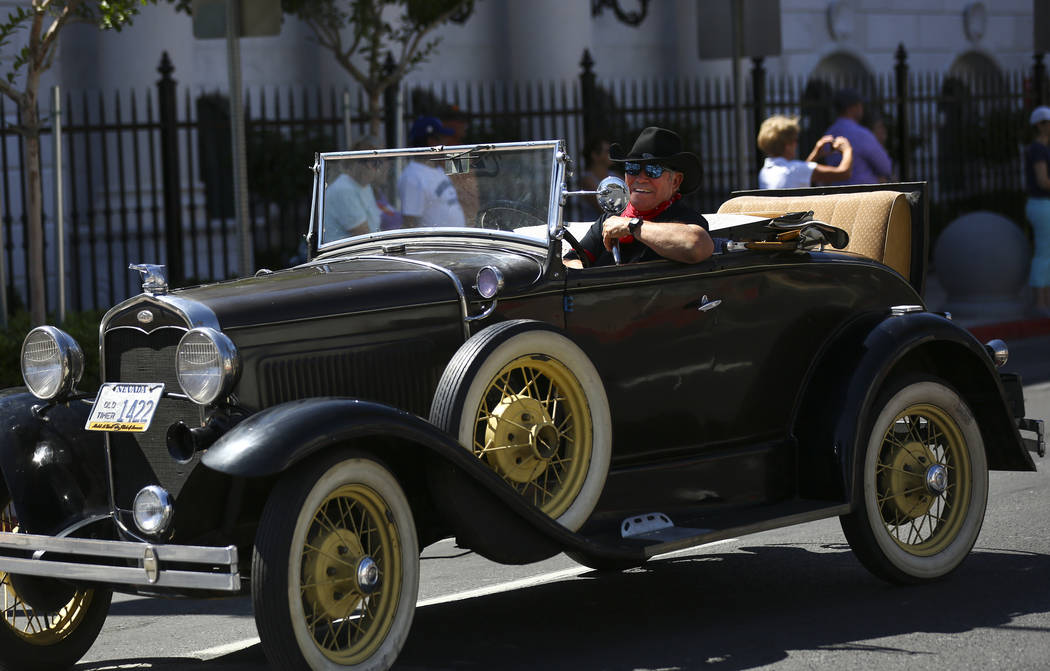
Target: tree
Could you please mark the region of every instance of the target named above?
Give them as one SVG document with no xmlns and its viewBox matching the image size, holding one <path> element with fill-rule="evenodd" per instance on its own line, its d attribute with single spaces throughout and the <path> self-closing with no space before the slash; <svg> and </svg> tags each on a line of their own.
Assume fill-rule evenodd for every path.
<svg viewBox="0 0 1050 671">
<path fill-rule="evenodd" d="M 371 135 L 379 137 L 383 112 L 382 95 L 389 86 L 395 85 L 411 70 L 426 59 L 437 45 L 438 40 L 423 41 L 429 32 L 450 20 L 463 21 L 472 11 L 475 0 L 282 0 L 282 10 L 298 17 L 310 26 L 320 45 L 331 51 L 339 64 L 363 87 L 367 95 Z M 396 21 L 387 20 L 396 13 Z"/>
<path fill-rule="evenodd" d="M 29 300 L 31 325 L 42 325 L 46 319 L 44 263 L 44 236 L 42 216 L 42 182 L 40 162 L 40 139 L 41 123 L 38 101 L 40 78 L 53 62 L 62 28 L 71 22 L 89 22 L 101 28 L 118 30 L 130 22 L 140 6 L 154 0 L 31 0 L 28 7 L 18 7 L 9 13 L 6 22 L 0 24 L 0 48 L 17 38 L 25 40 L 6 73 L 6 77 L 0 80 L 0 93 L 11 99 L 17 106 L 19 122 L 15 129 L 24 138 L 23 163 L 26 174 L 27 201 L 25 205 L 27 217 Z M 23 88 L 17 88 L 17 82 L 21 72 Z"/>
</svg>

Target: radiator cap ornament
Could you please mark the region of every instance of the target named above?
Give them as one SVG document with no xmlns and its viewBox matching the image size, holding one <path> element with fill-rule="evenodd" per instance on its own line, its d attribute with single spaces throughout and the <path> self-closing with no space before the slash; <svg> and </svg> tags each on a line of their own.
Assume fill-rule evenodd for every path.
<svg viewBox="0 0 1050 671">
<path fill-rule="evenodd" d="M 168 290 L 168 284 L 165 272 L 165 266 L 152 264 L 130 264 L 129 269 L 139 271 L 143 277 L 142 290 L 146 293 L 156 296 L 166 294 Z"/>
</svg>

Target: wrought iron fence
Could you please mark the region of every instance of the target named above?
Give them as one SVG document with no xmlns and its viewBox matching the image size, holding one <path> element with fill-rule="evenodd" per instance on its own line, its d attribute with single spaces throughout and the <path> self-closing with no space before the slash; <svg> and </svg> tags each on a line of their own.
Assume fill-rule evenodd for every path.
<svg viewBox="0 0 1050 671">
<path fill-rule="evenodd" d="M 811 144 L 832 121 L 831 94 L 838 86 L 851 85 L 866 94 L 871 120 L 881 119 L 899 177 L 930 182 L 934 233 L 959 213 L 980 208 L 1000 211 L 1023 225 L 1021 159 L 1028 110 L 1048 92 L 1040 57 L 1032 69 L 979 80 L 938 73 L 908 73 L 905 54 L 900 49 L 896 71 L 854 82 L 797 77 L 767 77 L 760 61 L 754 62 L 744 99 L 749 139 L 745 156 L 752 182 L 738 184 L 735 99 L 729 79 L 714 78 L 649 81 L 598 80 L 586 52 L 579 79 L 568 82 L 485 83 L 437 82 L 404 87 L 400 96 L 388 96 L 388 137 L 418 114 L 454 115 L 467 124 L 465 142 L 561 138 L 576 156 L 589 135 L 599 135 L 628 147 L 640 128 L 656 124 L 676 129 L 705 165 L 702 186 L 688 201 L 702 211 L 714 211 L 733 189 L 752 188 L 760 159 L 753 137 L 763 117 L 774 112 L 800 116 L 804 133 L 799 146 Z M 178 284 L 221 279 L 244 273 L 238 266 L 227 97 L 216 92 L 178 90 L 165 55 L 157 91 L 104 94 L 80 92 L 65 94 L 62 110 L 67 276 L 70 309 L 104 308 L 137 292 L 138 278 L 126 269 L 130 262 L 168 263 Z M 266 89 L 246 92 L 250 227 L 256 267 L 280 267 L 296 257 L 307 226 L 313 152 L 344 148 L 368 131 L 362 92 Z M 13 126 L 11 105 L 0 100 L 0 231 L 10 310 L 26 297 L 25 191 L 21 139 Z M 50 163 L 51 127 L 44 128 L 45 226 L 49 308 L 57 296 L 53 176 Z"/>
</svg>

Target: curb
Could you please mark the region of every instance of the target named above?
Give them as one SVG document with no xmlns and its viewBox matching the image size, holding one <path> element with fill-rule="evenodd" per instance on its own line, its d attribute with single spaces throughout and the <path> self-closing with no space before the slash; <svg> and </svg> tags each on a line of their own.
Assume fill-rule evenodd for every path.
<svg viewBox="0 0 1050 671">
<path fill-rule="evenodd" d="M 966 328 L 979 340 L 983 342 L 996 338 L 1008 341 L 1050 335 L 1050 318 L 1041 318 L 970 326 Z"/>
</svg>

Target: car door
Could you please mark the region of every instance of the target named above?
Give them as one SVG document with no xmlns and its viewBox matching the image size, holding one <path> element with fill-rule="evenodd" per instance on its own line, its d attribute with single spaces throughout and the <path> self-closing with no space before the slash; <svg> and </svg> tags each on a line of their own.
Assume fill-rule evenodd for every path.
<svg viewBox="0 0 1050 671">
<path fill-rule="evenodd" d="M 716 364 L 712 343 L 718 318 L 719 301 L 713 297 L 713 260 L 695 265 L 656 261 L 629 265 L 570 270 L 565 287 L 566 329 L 594 362 L 605 384 L 614 426 L 614 462 L 625 463 L 640 458 L 643 452 L 648 459 L 661 454 L 669 457 L 694 451 L 705 441 L 718 419 L 701 410 L 718 391 L 711 386 Z"/>
</svg>

